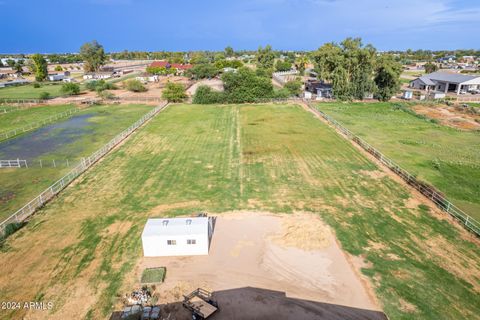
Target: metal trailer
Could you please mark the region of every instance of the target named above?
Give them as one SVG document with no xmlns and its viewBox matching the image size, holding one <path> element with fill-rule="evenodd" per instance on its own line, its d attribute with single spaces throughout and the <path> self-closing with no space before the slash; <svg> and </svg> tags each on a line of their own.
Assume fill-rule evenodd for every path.
<svg viewBox="0 0 480 320">
<path fill-rule="evenodd" d="M 212 299 L 212 293 L 204 289 L 198 288 L 188 295 L 184 296 L 183 306 L 192 312 L 192 320 L 206 319 L 218 310 L 218 305 L 216 301 Z"/>
</svg>

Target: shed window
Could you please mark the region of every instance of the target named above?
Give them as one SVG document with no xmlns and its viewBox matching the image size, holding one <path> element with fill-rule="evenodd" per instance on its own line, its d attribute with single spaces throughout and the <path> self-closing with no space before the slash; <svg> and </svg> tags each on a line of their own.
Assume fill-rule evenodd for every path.
<svg viewBox="0 0 480 320">
<path fill-rule="evenodd" d="M 167 240 L 167 245 L 176 245 L 176 240 Z"/>
<path fill-rule="evenodd" d="M 187 239 L 187 244 L 192 245 L 196 244 L 196 239 Z"/>
</svg>

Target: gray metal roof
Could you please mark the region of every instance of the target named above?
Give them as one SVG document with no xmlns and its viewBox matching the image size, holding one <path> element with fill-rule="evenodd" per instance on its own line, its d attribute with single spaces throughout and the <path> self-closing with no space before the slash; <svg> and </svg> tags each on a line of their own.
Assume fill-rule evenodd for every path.
<svg viewBox="0 0 480 320">
<path fill-rule="evenodd" d="M 422 77 L 417 78 L 422 81 L 425 85 L 433 85 L 431 86 L 435 85 L 435 82 L 434 82 L 427 77 L 426 76 L 422 76 Z"/>
<path fill-rule="evenodd" d="M 433 80 L 445 82 L 456 83 L 461 83 L 478 78 L 480 79 L 480 77 L 478 76 L 466 75 L 457 73 L 441 72 L 432 72 L 434 73 L 427 74 L 421 77 L 422 80 L 423 81 L 424 81 L 422 78 L 428 78 L 429 80 Z"/>
</svg>

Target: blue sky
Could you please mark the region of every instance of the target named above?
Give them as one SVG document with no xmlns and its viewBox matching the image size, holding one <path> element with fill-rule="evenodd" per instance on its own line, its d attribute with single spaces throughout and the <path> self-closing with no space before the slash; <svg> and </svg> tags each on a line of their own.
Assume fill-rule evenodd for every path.
<svg viewBox="0 0 480 320">
<path fill-rule="evenodd" d="M 362 37 L 365 43 L 371 43 L 380 50 L 407 49 L 445 49 L 468 48 L 480 49 L 480 1 L 476 0 L 236 0 L 75 0 L 0 0 L 0 52 L 24 53 L 76 52 L 82 43 L 96 38 L 108 51 L 132 50 L 220 50 L 229 44 L 236 49 L 255 49 L 260 45 L 271 44 L 275 49 L 296 50 L 309 50 L 317 48 L 326 42 L 339 41 L 349 36 Z"/>
</svg>

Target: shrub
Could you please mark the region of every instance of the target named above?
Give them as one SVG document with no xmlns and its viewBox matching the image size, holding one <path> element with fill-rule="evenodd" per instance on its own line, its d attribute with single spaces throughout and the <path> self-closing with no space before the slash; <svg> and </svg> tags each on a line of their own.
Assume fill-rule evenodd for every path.
<svg viewBox="0 0 480 320">
<path fill-rule="evenodd" d="M 291 62 L 281 60 L 277 60 L 276 64 L 275 62 L 275 67 L 276 71 L 287 71 L 291 70 L 292 64 Z"/>
<path fill-rule="evenodd" d="M 86 84 L 86 88 L 91 91 L 95 91 L 100 92 L 106 90 L 114 90 L 118 88 L 112 83 L 106 81 L 102 79 L 103 80 L 95 80 L 91 81 Z"/>
<path fill-rule="evenodd" d="M 193 97 L 193 101 L 191 101 L 195 104 L 208 104 L 223 103 L 225 100 L 225 96 L 222 92 L 214 91 L 211 87 L 204 85 L 200 85 L 197 89 Z"/>
<path fill-rule="evenodd" d="M 286 88 L 282 88 L 280 89 L 275 91 L 274 94 L 273 98 L 280 99 L 285 99 L 290 97 L 291 96 L 291 92 L 287 89 Z"/>
<path fill-rule="evenodd" d="M 168 101 L 169 102 L 180 102 L 184 101 L 187 97 L 186 91 L 185 87 L 181 84 L 171 83 L 173 82 L 168 82 L 165 87 L 162 93 L 162 98 Z"/>
<path fill-rule="evenodd" d="M 284 86 L 284 88 L 288 90 L 291 95 L 299 96 L 301 93 L 302 82 L 298 80 L 294 80 L 292 81 L 288 81 Z"/>
<path fill-rule="evenodd" d="M 219 70 L 212 64 L 198 64 L 191 68 L 187 73 L 191 78 L 197 79 L 212 78 L 216 76 L 219 72 Z"/>
<path fill-rule="evenodd" d="M 41 87 L 40 83 L 36 82 L 33 84 L 33 88 L 40 88 Z"/>
<path fill-rule="evenodd" d="M 80 92 L 80 87 L 78 84 L 74 83 L 64 83 L 62 86 L 61 91 L 63 94 L 70 95 L 78 95 Z"/>
<path fill-rule="evenodd" d="M 126 81 L 125 84 L 126 89 L 133 92 L 143 92 L 147 91 L 147 89 L 140 81 L 135 79 L 133 79 Z"/>
<path fill-rule="evenodd" d="M 39 97 L 40 99 L 45 100 L 50 98 L 50 93 L 48 92 L 42 92 Z"/>
<path fill-rule="evenodd" d="M 244 67 L 239 69 L 236 73 L 225 73 L 222 77 L 224 84 L 226 99 L 229 103 L 236 103 L 255 102 L 262 99 L 269 99 L 275 96 L 274 95 L 273 86 L 270 77 L 259 76 L 253 71 Z"/>
<path fill-rule="evenodd" d="M 63 71 L 63 68 L 59 65 L 58 64 L 55 68 L 55 71 Z"/>
<path fill-rule="evenodd" d="M 106 91 L 97 91 L 97 95 L 101 98 L 107 100 L 112 100 L 116 98 L 115 95 L 110 92 Z"/>
</svg>

